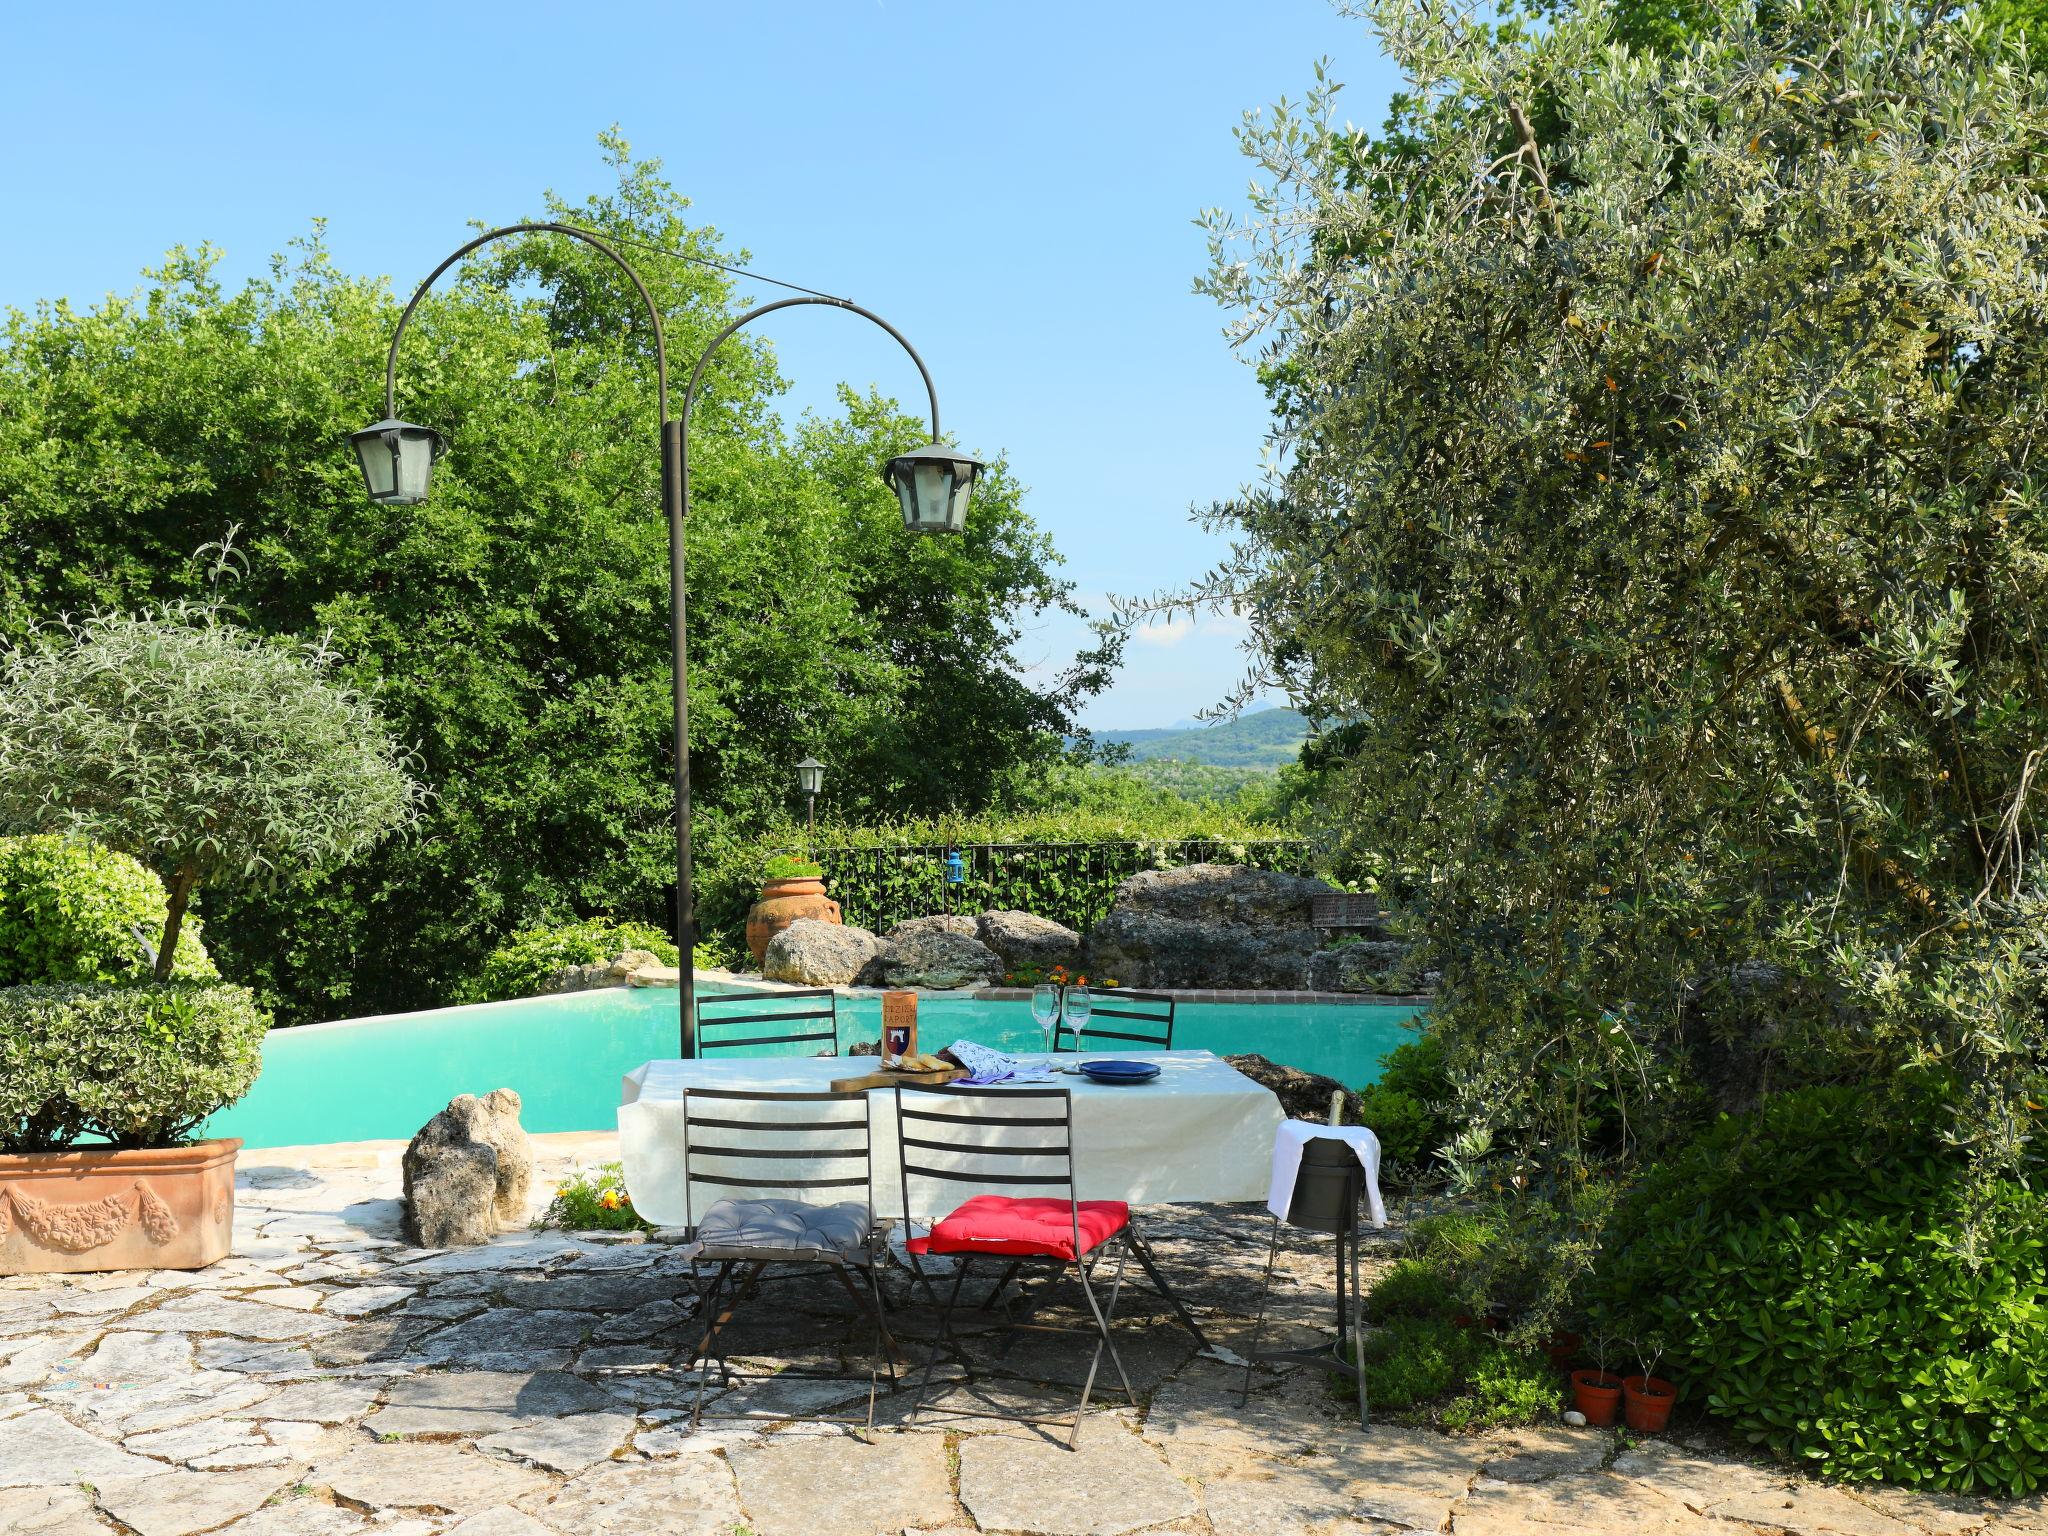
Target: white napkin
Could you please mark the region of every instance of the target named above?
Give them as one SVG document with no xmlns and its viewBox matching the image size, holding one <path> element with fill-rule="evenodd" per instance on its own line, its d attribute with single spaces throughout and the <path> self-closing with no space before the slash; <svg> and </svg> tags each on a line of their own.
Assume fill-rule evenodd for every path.
<svg viewBox="0 0 2048 1536">
<path fill-rule="evenodd" d="M 970 1041 L 957 1040 L 947 1049 L 971 1074 L 963 1082 L 974 1085 L 986 1085 L 998 1083 L 1038 1083 L 1051 1081 L 1050 1071 L 1042 1065 L 1027 1065 L 1010 1056 Z"/>
<path fill-rule="evenodd" d="M 1365 1186 L 1372 1225 L 1383 1228 L 1387 1220 L 1377 1180 L 1380 1161 L 1380 1147 L 1376 1135 L 1366 1127 L 1328 1125 L 1291 1119 L 1284 1121 L 1276 1134 L 1269 1188 L 1268 1210 L 1284 1220 L 1290 1207 L 1304 1146 L 1312 1137 L 1344 1140 L 1354 1149 L 1365 1171 Z"/>
</svg>

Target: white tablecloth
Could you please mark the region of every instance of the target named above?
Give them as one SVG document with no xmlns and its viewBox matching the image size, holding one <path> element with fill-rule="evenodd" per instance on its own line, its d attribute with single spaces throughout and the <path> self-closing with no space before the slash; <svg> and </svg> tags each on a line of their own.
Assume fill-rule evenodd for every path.
<svg viewBox="0 0 2048 1536">
<path fill-rule="evenodd" d="M 1051 1084 L 1072 1090 L 1074 1156 L 1079 1198 L 1145 1202 L 1255 1202 L 1265 1199 L 1274 1139 L 1283 1118 L 1276 1096 L 1206 1050 L 1184 1050 L 1120 1057 L 1158 1062 L 1161 1077 L 1145 1085 L 1112 1087 L 1062 1073 Z M 687 1225 L 683 1178 L 683 1091 L 696 1086 L 773 1091 L 827 1091 L 832 1080 L 874 1071 L 879 1063 L 873 1058 L 764 1057 L 650 1061 L 625 1076 L 618 1122 L 625 1181 L 636 1212 L 661 1225 Z M 902 1215 L 894 1091 L 871 1091 L 874 1205 L 879 1216 Z M 942 1213 L 977 1191 L 974 1185 L 919 1179 L 914 1184 L 922 1218 Z M 810 1165 L 794 1159 L 785 1166 L 793 1178 Z M 699 1204 L 719 1193 L 699 1186 Z"/>
</svg>

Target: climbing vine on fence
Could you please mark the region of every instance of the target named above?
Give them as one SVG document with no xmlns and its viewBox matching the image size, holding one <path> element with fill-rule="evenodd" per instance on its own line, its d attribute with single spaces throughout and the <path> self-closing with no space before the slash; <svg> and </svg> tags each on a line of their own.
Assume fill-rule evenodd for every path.
<svg viewBox="0 0 2048 1536">
<path fill-rule="evenodd" d="M 1277 838 L 1234 840 L 1200 836 L 1183 838 L 1031 843 L 927 844 L 887 847 L 817 848 L 815 856 L 847 923 L 879 931 L 907 918 L 945 911 L 973 913 L 991 909 L 1025 910 L 1082 931 L 1105 915 L 1121 882 L 1140 871 L 1204 862 L 1241 864 L 1298 874 L 1312 874 L 1313 850 L 1307 839 Z M 963 881 L 949 886 L 945 879 L 947 854 L 959 852 Z"/>
</svg>

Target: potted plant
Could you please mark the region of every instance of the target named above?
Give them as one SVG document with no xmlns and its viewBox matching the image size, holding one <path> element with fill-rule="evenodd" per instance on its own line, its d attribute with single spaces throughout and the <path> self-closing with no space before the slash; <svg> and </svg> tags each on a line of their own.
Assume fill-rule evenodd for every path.
<svg viewBox="0 0 2048 1536">
<path fill-rule="evenodd" d="M 1629 1428 L 1643 1433 L 1660 1433 L 1665 1430 L 1676 1399 L 1675 1384 L 1654 1375 L 1655 1369 L 1663 1351 L 1661 1341 L 1651 1340 L 1647 1355 L 1644 1346 L 1638 1346 L 1636 1351 L 1641 1372 L 1623 1379 L 1622 1383 L 1625 1409 L 1625 1419 Z"/>
<path fill-rule="evenodd" d="M 0 1275 L 152 1268 L 190 1269 L 212 1264 L 231 1250 L 236 1139 L 190 1140 L 191 1133 L 211 1114 L 240 1098 L 258 1077 L 267 1018 L 246 989 L 222 983 L 28 985 L 0 989 Z"/>
<path fill-rule="evenodd" d="M 1607 1369 L 1608 1340 L 1602 1335 L 1594 1339 L 1595 1368 L 1574 1369 L 1569 1375 L 1575 1408 L 1594 1426 L 1609 1427 L 1615 1423 L 1623 1399 L 1623 1380 Z"/>
<path fill-rule="evenodd" d="M 142 939 L 150 980 L 135 984 L 29 985 L 0 994 L 0 1272 L 199 1266 L 225 1255 L 231 1237 L 233 1160 L 237 1141 L 187 1142 L 206 1117 L 246 1092 L 260 1067 L 265 1018 L 243 988 L 193 983 L 182 931 L 202 888 L 270 883 L 340 867 L 418 819 L 426 792 L 371 699 L 332 680 L 335 655 L 324 646 L 257 636 L 225 620 L 216 594 L 235 563 L 225 541 L 214 548 L 215 599 L 127 615 L 108 613 L 40 631 L 7 653 L 0 679 L 0 826 L 88 840 L 137 858 L 161 878 L 165 913 L 153 944 Z M 82 1137 L 103 1137 L 105 1147 L 72 1149 Z"/>
<path fill-rule="evenodd" d="M 837 924 L 842 922 L 840 905 L 827 896 L 822 866 L 793 854 L 779 852 L 763 865 L 759 899 L 751 906 L 746 923 L 746 942 L 757 967 L 764 964 L 766 947 L 775 934 L 801 918 Z"/>
</svg>

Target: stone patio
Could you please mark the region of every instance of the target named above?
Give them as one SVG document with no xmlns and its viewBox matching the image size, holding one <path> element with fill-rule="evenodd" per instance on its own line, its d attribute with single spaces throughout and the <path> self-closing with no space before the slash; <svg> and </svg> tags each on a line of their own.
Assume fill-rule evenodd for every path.
<svg viewBox="0 0 2048 1536">
<path fill-rule="evenodd" d="M 688 1262 L 676 1248 L 555 1233 L 510 1235 L 484 1248 L 441 1252 L 406 1248 L 397 1234 L 398 1143 L 246 1153 L 240 1177 L 236 1255 L 206 1271 L 0 1280 L 0 1533 L 276 1536 L 581 1536 L 829 1536 L 1167 1532 L 1241 1536 L 1448 1531 L 1467 1536 L 1783 1531 L 1805 1536 L 1998 1536 L 2048 1532 L 2048 1502 L 2005 1505 L 1822 1486 L 1683 1444 L 1556 1427 L 1474 1438 L 1380 1425 L 1363 1437 L 1315 1369 L 1262 1376 L 1247 1408 L 1236 1404 L 1241 1371 L 1197 1353 L 1182 1331 L 1134 1315 L 1123 1349 L 1142 1404 L 1094 1408 L 1075 1453 L 1059 1429 L 1033 1430 L 986 1417 L 991 1404 L 1067 1414 L 1089 1350 L 1077 1339 L 1020 1342 L 997 1379 L 943 1383 L 916 1427 L 906 1425 L 909 1393 L 884 1394 L 872 1436 L 811 1416 L 865 1407 L 868 1336 L 839 1288 L 772 1279 L 735 1333 L 735 1360 L 762 1374 L 721 1394 L 714 1407 L 788 1415 L 778 1423 L 715 1421 L 687 1432 L 693 1378 L 678 1367 L 688 1322 Z M 1262 1212 L 1175 1206 L 1146 1213 L 1162 1261 L 1223 1351 L 1245 1347 L 1267 1230 Z M 1286 1248 L 1274 1310 L 1281 1335 L 1307 1341 L 1328 1321 L 1327 1258 L 1307 1241 Z M 570 1169 L 614 1155 L 609 1136 L 535 1137 L 541 1197 Z M 843 1384 L 774 1377 L 778 1368 L 846 1366 Z M 898 1320 L 914 1356 L 923 1325 L 909 1309 Z M 909 1301 L 907 1275 L 888 1275 L 891 1300 Z"/>
</svg>

